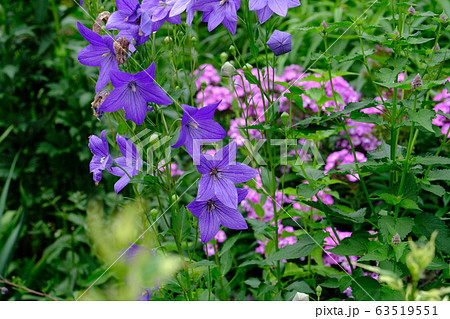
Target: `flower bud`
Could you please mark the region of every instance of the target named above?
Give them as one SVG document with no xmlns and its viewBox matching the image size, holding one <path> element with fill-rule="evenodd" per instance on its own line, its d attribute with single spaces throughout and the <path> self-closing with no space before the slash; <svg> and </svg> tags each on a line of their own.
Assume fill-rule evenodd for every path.
<svg viewBox="0 0 450 319">
<path fill-rule="evenodd" d="M 172 43 L 173 40 L 172 37 L 168 36 L 164 38 L 164 43 L 168 45 L 168 44 Z"/>
<path fill-rule="evenodd" d="M 415 15 L 416 11 L 414 7 L 410 6 L 408 9 L 408 11 L 410 14 L 411 15 Z"/>
<path fill-rule="evenodd" d="M 236 69 L 230 62 L 226 62 L 222 67 L 221 69 L 221 73 L 222 77 L 231 77 L 236 74 Z"/>
<path fill-rule="evenodd" d="M 179 198 L 179 196 L 175 194 L 173 195 L 172 196 L 172 201 L 174 201 L 174 202 L 178 200 Z"/>
<path fill-rule="evenodd" d="M 243 70 L 246 71 L 250 72 L 253 68 L 254 67 L 250 64 L 248 63 L 243 66 Z"/>
<path fill-rule="evenodd" d="M 325 31 L 327 29 L 328 27 L 328 26 L 326 22 L 324 20 L 321 24 Z"/>
<path fill-rule="evenodd" d="M 290 117 L 288 113 L 287 112 L 283 112 L 281 115 L 281 118 L 284 125 L 286 126 L 289 120 L 289 116 Z"/>
<path fill-rule="evenodd" d="M 151 214 L 152 218 L 156 218 L 158 214 L 158 210 L 157 209 L 152 209 L 150 212 L 150 216 Z"/>
<path fill-rule="evenodd" d="M 234 56 L 235 58 L 236 54 L 236 49 L 234 45 L 231 45 L 229 48 L 230 51 L 233 57 Z"/>
<path fill-rule="evenodd" d="M 440 47 L 438 43 L 436 43 L 434 50 L 437 51 L 441 50 L 440 49 Z"/>
<path fill-rule="evenodd" d="M 227 60 L 228 58 L 228 54 L 226 52 L 222 52 L 220 55 L 220 58 L 223 65 Z"/>
<path fill-rule="evenodd" d="M 391 241 L 394 245 L 396 245 L 400 244 L 401 240 L 400 236 L 398 233 L 394 236 L 393 237 Z"/>
<path fill-rule="evenodd" d="M 8 291 L 9 290 L 5 287 L 1 287 L 1 289 L 0 290 L 2 295 L 5 295 Z"/>
<path fill-rule="evenodd" d="M 319 300 L 322 292 L 322 288 L 320 285 L 316 287 L 316 294 L 318 297 Z"/>
<path fill-rule="evenodd" d="M 191 40 L 194 44 L 195 43 L 198 41 L 197 36 L 196 38 L 195 36 L 191 38 Z"/>
<path fill-rule="evenodd" d="M 421 77 L 420 74 L 417 74 L 411 83 L 412 87 L 415 89 L 416 89 L 423 86 L 423 82 Z"/>
<path fill-rule="evenodd" d="M 208 82 L 202 81 L 201 84 L 201 90 L 204 91 L 208 84 L 206 83 Z"/>
</svg>

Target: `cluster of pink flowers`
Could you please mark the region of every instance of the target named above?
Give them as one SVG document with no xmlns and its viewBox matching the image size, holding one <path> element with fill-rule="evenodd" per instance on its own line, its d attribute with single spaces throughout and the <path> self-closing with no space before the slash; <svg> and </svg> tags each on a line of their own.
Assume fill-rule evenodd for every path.
<svg viewBox="0 0 450 319">
<path fill-rule="evenodd" d="M 444 88 L 441 93 L 435 96 L 433 100 L 439 102 L 433 109 L 436 113 L 440 111 L 446 114 L 450 114 L 450 93 Z M 431 122 L 435 125 L 441 127 L 441 133 L 450 137 L 450 119 L 437 113 L 436 117 Z"/>
<path fill-rule="evenodd" d="M 354 157 L 351 151 L 347 149 L 343 149 L 343 150 L 332 153 L 328 156 L 326 165 L 325 166 L 325 173 L 328 173 L 332 169 L 338 169 L 338 166 L 341 165 L 354 163 Z M 360 152 L 356 152 L 356 156 L 358 163 L 362 163 L 367 161 L 366 156 Z M 359 179 L 358 174 L 348 174 L 346 176 L 349 181 L 354 182 Z"/>
<path fill-rule="evenodd" d="M 278 233 L 279 237 L 278 244 L 278 248 L 282 248 L 286 246 L 295 244 L 297 241 L 297 237 L 294 235 L 290 236 L 286 236 L 286 233 L 294 233 L 294 228 L 291 226 L 283 226 L 281 220 L 278 220 Z M 257 242 L 259 246 L 256 248 L 255 252 L 260 253 L 265 255 L 266 253 L 266 246 L 269 241 L 270 240 L 266 238 L 263 242 L 258 240 Z"/>
<path fill-rule="evenodd" d="M 221 78 L 217 70 L 210 64 L 204 64 L 199 66 L 199 69 L 195 70 L 193 74 L 196 78 L 195 82 L 198 92 L 196 96 L 196 102 L 200 105 L 209 105 L 214 104 L 222 100 L 222 102 L 217 109 L 221 111 L 231 108 L 233 98 L 230 94 L 230 91 L 226 88 L 219 85 Z"/>
<path fill-rule="evenodd" d="M 223 230 L 219 230 L 215 236 L 214 237 L 215 243 L 208 243 L 203 246 L 203 249 L 205 253 L 209 256 L 211 256 L 215 255 L 215 251 L 218 250 L 218 243 L 223 243 L 227 238 L 226 234 Z M 198 240 L 201 241 L 201 239 Z"/>
</svg>

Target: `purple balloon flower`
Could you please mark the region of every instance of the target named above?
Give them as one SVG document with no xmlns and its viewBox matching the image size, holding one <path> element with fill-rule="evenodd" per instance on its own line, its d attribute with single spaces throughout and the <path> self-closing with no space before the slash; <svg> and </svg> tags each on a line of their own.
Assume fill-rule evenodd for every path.
<svg viewBox="0 0 450 319">
<path fill-rule="evenodd" d="M 100 71 L 98 80 L 96 84 L 96 92 L 100 91 L 107 85 L 110 80 L 110 75 L 111 71 L 119 69 L 115 51 L 113 46 L 114 40 L 113 36 L 107 35 L 101 36 L 83 25 L 79 22 L 77 22 L 78 29 L 80 33 L 90 44 L 81 51 L 78 56 L 79 63 L 89 66 L 100 67 Z"/>
<path fill-rule="evenodd" d="M 291 34 L 277 30 L 275 30 L 270 38 L 267 43 L 266 43 L 276 56 L 278 56 L 289 52 L 292 50 L 291 41 Z"/>
<path fill-rule="evenodd" d="M 244 218 L 237 208 L 232 208 L 225 205 L 215 196 L 210 199 L 203 201 L 198 200 L 198 198 L 191 202 L 187 207 L 195 217 L 199 217 L 199 226 L 202 242 L 206 243 L 213 239 L 219 230 L 221 225 L 231 229 L 241 230 L 249 228 Z M 248 190 L 244 189 L 237 189 L 237 194 L 238 202 L 240 202 L 247 196 Z"/>
<path fill-rule="evenodd" d="M 221 140 L 226 136 L 226 132 L 222 127 L 222 126 L 212 119 L 214 116 L 215 111 L 221 102 L 209 105 L 199 109 L 186 105 L 182 105 L 184 112 L 181 123 L 182 125 L 178 141 L 172 147 L 177 148 L 185 145 L 187 151 L 192 157 L 195 150 L 198 155 L 199 148 L 194 150 L 194 139 L 198 142 L 195 146 L 200 146 L 200 141 L 216 142 Z"/>
<path fill-rule="evenodd" d="M 155 63 L 153 62 L 146 70 L 139 72 L 133 75 L 125 72 L 115 70 L 111 72 L 111 79 L 114 89 L 104 101 L 98 110 L 105 112 L 112 112 L 124 108 L 126 115 L 126 119 L 130 119 L 134 122 L 139 125 L 143 123 L 145 119 L 148 109 L 147 102 L 151 102 L 164 105 L 169 105 L 173 103 L 161 87 L 154 82 L 155 72 Z"/>
<path fill-rule="evenodd" d="M 274 13 L 281 16 L 285 17 L 289 8 L 300 6 L 300 0 L 249 0 L 249 11 L 256 11 L 259 20 L 261 24 L 268 20 Z"/>
<path fill-rule="evenodd" d="M 196 165 L 198 170 L 202 176 L 199 183 L 197 201 L 206 201 L 216 196 L 218 200 L 228 207 L 236 208 L 238 204 L 238 194 L 234 183 L 244 183 L 258 175 L 256 170 L 244 164 L 235 162 L 237 147 L 234 141 L 217 152 L 214 156 L 206 154 L 200 154 L 200 165 Z"/>
<path fill-rule="evenodd" d="M 101 131 L 101 138 L 97 137 L 98 136 L 93 135 L 89 137 L 89 147 L 93 155 L 94 155 L 89 164 L 90 172 L 93 173 L 93 178 L 94 182 L 98 185 L 98 184 L 102 178 L 102 171 L 106 169 L 110 168 L 113 162 L 110 154 L 109 147 L 105 134 L 106 134 L 106 130 Z"/>
<path fill-rule="evenodd" d="M 182 12 L 186 11 L 187 16 L 186 21 L 187 25 L 191 25 L 194 17 L 195 12 L 194 5 L 196 1 L 197 0 L 177 0 L 173 5 L 173 6 L 170 12 L 169 17 L 174 17 L 181 14 Z"/>
<path fill-rule="evenodd" d="M 222 24 L 231 32 L 229 33 L 235 34 L 237 26 L 238 17 L 237 16 L 237 10 L 239 9 L 241 2 L 240 0 L 200 0 L 194 4 L 194 10 L 203 11 L 202 22 L 208 22 L 208 30 L 211 31 L 215 29 L 218 25 Z"/>
<path fill-rule="evenodd" d="M 121 136 L 118 133 L 116 136 L 116 141 L 123 156 L 113 160 L 119 166 L 110 167 L 109 172 L 114 175 L 122 177 L 114 184 L 115 193 L 118 193 L 128 184 L 133 177 L 139 174 L 139 170 L 143 167 L 143 162 L 138 153 L 136 148 L 134 144 L 126 138 Z"/>
<path fill-rule="evenodd" d="M 180 14 L 174 16 L 170 16 L 170 13 L 176 1 L 174 0 L 143 0 L 142 5 L 142 9 L 146 12 L 150 13 L 153 26 L 153 32 L 157 31 L 164 23 L 166 21 L 173 24 L 181 24 L 181 18 Z"/>
<path fill-rule="evenodd" d="M 133 37 L 136 42 L 136 46 L 142 44 L 148 40 L 149 36 L 153 31 L 153 25 L 149 13 L 144 10 L 140 5 L 138 0 L 116 0 L 116 5 L 119 10 L 112 13 L 106 24 L 106 29 L 108 30 L 113 29 L 122 30 L 118 36 L 124 36 L 129 39 Z"/>
</svg>

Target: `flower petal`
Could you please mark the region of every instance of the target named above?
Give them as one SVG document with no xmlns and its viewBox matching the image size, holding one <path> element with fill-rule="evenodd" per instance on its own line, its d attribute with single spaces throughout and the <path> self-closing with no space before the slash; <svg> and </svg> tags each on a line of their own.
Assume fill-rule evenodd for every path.
<svg viewBox="0 0 450 319">
<path fill-rule="evenodd" d="M 210 212 L 206 212 L 199 217 L 199 223 L 198 223 L 200 231 L 201 236 L 201 240 L 204 244 L 205 243 L 209 242 L 216 235 L 220 228 L 220 222 L 218 217 L 214 214 Z"/>
<path fill-rule="evenodd" d="M 103 46 L 102 36 L 101 38 L 101 36 L 85 26 L 79 22 L 77 22 L 77 26 L 80 33 L 88 42 L 95 46 Z"/>
<path fill-rule="evenodd" d="M 218 200 L 222 202 L 225 205 L 232 208 L 237 208 L 238 202 L 237 190 L 234 184 L 231 180 L 224 178 L 219 178 L 213 182 L 214 188 L 214 192 Z"/>
<path fill-rule="evenodd" d="M 220 104 L 221 102 L 220 100 L 218 103 L 212 104 L 199 109 L 198 108 L 198 112 L 195 115 L 195 119 L 198 121 L 207 120 L 211 120 L 214 116 L 215 111 Z"/>
<path fill-rule="evenodd" d="M 127 176 L 129 175 L 123 175 L 114 185 L 114 189 L 117 195 L 129 182 L 130 180 L 131 179 Z"/>
<path fill-rule="evenodd" d="M 218 169 L 223 169 L 225 168 L 232 163 L 236 162 L 235 161 L 237 150 L 237 146 L 235 142 L 234 141 L 232 142 L 221 149 L 214 155 L 214 160 L 215 160 L 217 164 L 216 165 Z"/>
<path fill-rule="evenodd" d="M 222 170 L 222 177 L 225 178 L 230 179 L 232 182 L 237 183 L 244 183 L 253 178 L 257 176 L 257 174 L 258 174 L 256 170 L 244 164 L 240 163 L 233 163 Z"/>
<path fill-rule="evenodd" d="M 242 202 L 246 197 L 248 193 L 248 189 L 245 189 L 237 188 L 238 198 L 238 203 Z"/>
<path fill-rule="evenodd" d="M 105 58 L 103 55 L 106 54 L 112 54 L 106 46 L 100 46 L 88 45 L 88 46 L 81 50 L 78 56 L 78 59 L 81 64 L 89 66 L 98 67 L 100 66 Z"/>
<path fill-rule="evenodd" d="M 196 199 L 186 206 L 191 212 L 195 217 L 199 217 L 204 213 L 208 213 L 207 210 L 207 202 L 205 201 L 197 201 Z"/>
<path fill-rule="evenodd" d="M 211 199 L 214 195 L 214 183 L 215 183 L 212 176 L 210 175 L 203 175 L 200 180 L 198 188 L 198 192 L 197 199 L 199 201 L 206 201 Z"/>
<path fill-rule="evenodd" d="M 218 218 L 221 224 L 226 227 L 231 229 L 235 229 L 239 230 L 248 228 L 247 224 L 244 218 L 240 212 L 235 208 L 231 208 L 223 205 L 223 203 L 216 203 L 217 207 L 214 211 Z"/>
<path fill-rule="evenodd" d="M 179 136 L 179 137 L 177 141 L 173 146 L 172 144 L 172 148 L 178 148 L 185 144 L 185 142 L 187 135 L 186 129 L 183 125 L 180 131 Z"/>
<path fill-rule="evenodd" d="M 142 83 L 144 84 L 139 83 L 138 87 L 138 91 L 146 102 L 150 102 L 159 104 L 164 105 L 171 105 L 172 103 L 171 99 L 168 96 L 164 90 L 158 85 L 154 83 Z"/>
<path fill-rule="evenodd" d="M 285 16 L 286 16 L 288 10 L 288 6 L 287 1 L 269 1 L 268 5 L 270 9 L 276 13 L 277 14 L 284 17 Z"/>
<path fill-rule="evenodd" d="M 128 88 L 125 86 L 114 89 L 110 94 L 109 94 L 101 105 L 98 110 L 100 111 L 107 112 L 113 112 L 123 108 L 126 102 L 128 92 Z"/>
</svg>

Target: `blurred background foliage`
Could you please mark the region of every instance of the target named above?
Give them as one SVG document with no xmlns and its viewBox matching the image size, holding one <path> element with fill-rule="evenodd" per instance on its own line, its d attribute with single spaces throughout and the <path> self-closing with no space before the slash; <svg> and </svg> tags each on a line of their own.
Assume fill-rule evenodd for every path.
<svg viewBox="0 0 450 319">
<path fill-rule="evenodd" d="M 102 273 L 103 269 L 95 256 L 86 233 L 86 214 L 88 199 L 95 197 L 101 198 L 109 215 L 123 202 L 123 197 L 111 193 L 114 178 L 108 177 L 96 188 L 87 168 L 91 155 L 87 146 L 89 135 L 99 133 L 99 122 L 92 114 L 90 103 L 93 99 L 97 69 L 83 66 L 77 62 L 78 52 L 88 44 L 76 31 L 77 19 L 89 27 L 94 21 L 73 1 L 40 0 L 32 1 L 14 1 L 0 0 L 0 97 L 2 112 L 0 119 L 0 187 L 2 191 L 0 199 L 0 275 L 17 284 L 63 299 L 74 299 Z M 306 67 L 314 58 L 314 54 L 322 44 L 320 35 L 302 31 L 298 28 L 318 25 L 324 20 L 339 22 L 358 16 L 367 9 L 368 1 L 303 1 L 301 6 L 290 10 L 288 19 L 277 19 L 278 28 L 293 32 L 293 51 L 279 60 L 279 68 L 294 63 Z M 209 35 L 204 25 L 199 29 L 200 21 L 198 15 L 191 30 L 201 30 L 200 34 L 192 31 L 198 42 L 194 51 L 183 53 L 195 59 L 197 64 L 211 63 L 219 69 L 221 62 L 217 57 L 231 45 L 224 28 L 219 28 Z M 330 51 L 332 55 L 352 54 L 356 38 L 349 33 L 343 36 Z M 446 12 L 450 17 L 450 6 L 447 0 L 418 2 L 416 9 L 422 11 Z M 113 1 L 94 1 L 95 7 L 86 1 L 85 9 L 95 16 L 99 12 L 113 9 Z M 14 300 L 43 299 L 43 297 L 17 289 L 0 298 Z M 250 56 L 245 28 L 239 28 L 234 38 L 243 53 Z M 368 14 L 368 21 L 374 25 L 387 8 L 381 0 Z M 164 54 L 163 38 L 168 35 L 163 32 L 156 34 L 161 46 L 160 57 Z M 355 76 L 352 83 L 359 89 L 364 89 L 364 80 Z M 341 71 L 350 70 L 355 65 L 348 63 L 340 66 Z M 448 44 L 448 33 L 442 37 L 441 48 Z M 160 61 L 158 68 L 164 71 L 164 62 Z"/>
</svg>

